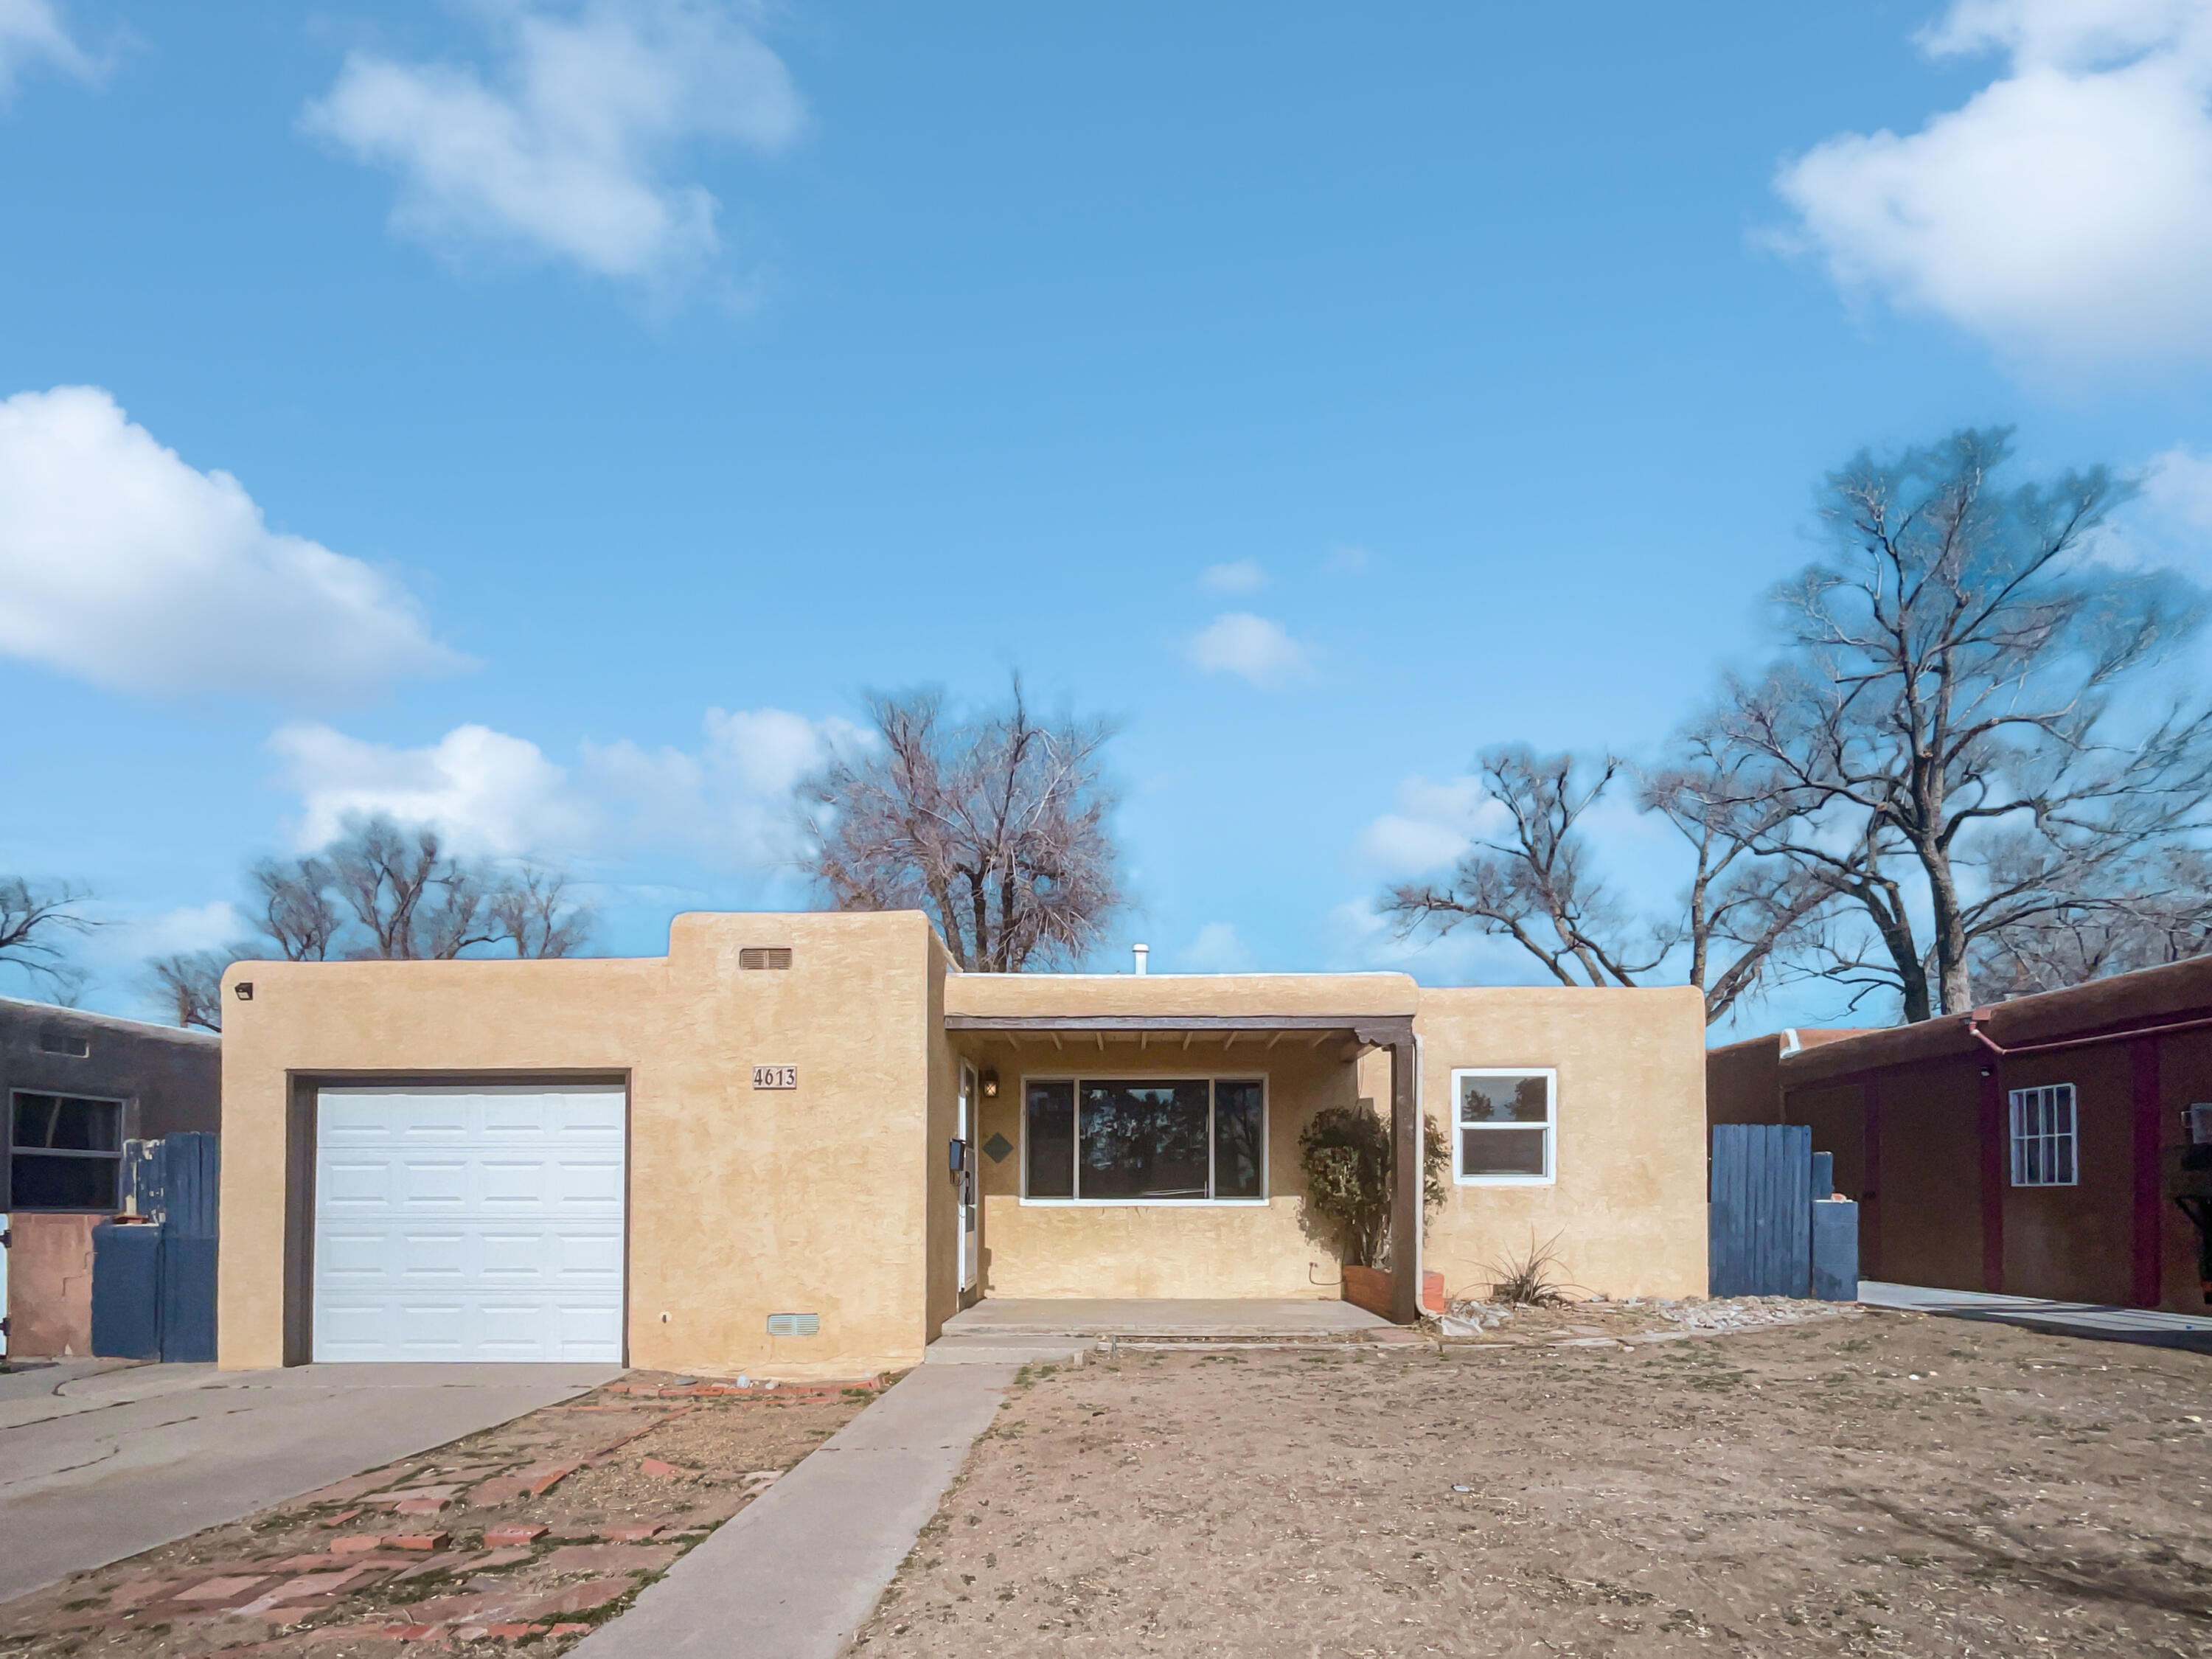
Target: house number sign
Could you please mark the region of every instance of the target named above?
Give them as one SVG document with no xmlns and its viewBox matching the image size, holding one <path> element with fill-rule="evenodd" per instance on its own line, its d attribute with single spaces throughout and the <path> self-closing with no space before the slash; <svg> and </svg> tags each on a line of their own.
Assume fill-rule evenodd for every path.
<svg viewBox="0 0 2212 1659">
<path fill-rule="evenodd" d="M 793 1065 L 757 1065 L 752 1067 L 752 1087 L 756 1090 L 794 1090 L 797 1086 L 797 1067 Z"/>
</svg>

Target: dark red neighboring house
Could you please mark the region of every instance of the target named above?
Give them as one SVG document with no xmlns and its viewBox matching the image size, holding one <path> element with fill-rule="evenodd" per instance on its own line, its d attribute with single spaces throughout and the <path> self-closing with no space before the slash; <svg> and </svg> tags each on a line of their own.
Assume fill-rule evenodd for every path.
<svg viewBox="0 0 2212 1659">
<path fill-rule="evenodd" d="M 2212 1149 L 2191 1156 L 2192 1105 L 2199 1136 L 2212 1137 L 2212 957 L 2118 976 L 1913 1025 L 1862 1031 L 1788 1031 L 1711 1050 L 1708 1061 L 1709 1122 L 1810 1124 L 1815 1149 L 1833 1153 L 1837 1189 L 1860 1202 L 1861 1273 L 1867 1279 L 2198 1313 L 2212 1300 L 2202 1232 L 2212 1176 Z"/>
</svg>

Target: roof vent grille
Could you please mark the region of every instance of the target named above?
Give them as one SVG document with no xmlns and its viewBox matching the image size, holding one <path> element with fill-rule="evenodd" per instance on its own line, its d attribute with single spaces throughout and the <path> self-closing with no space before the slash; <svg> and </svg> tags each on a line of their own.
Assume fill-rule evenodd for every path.
<svg viewBox="0 0 2212 1659">
<path fill-rule="evenodd" d="M 41 1052 L 87 1059 L 89 1054 L 89 1042 L 87 1036 L 50 1027 L 40 1029 L 38 1037 L 38 1048 Z"/>
<path fill-rule="evenodd" d="M 743 947 L 739 953 L 739 967 L 743 969 L 788 969 L 792 967 L 793 951 L 789 947 Z"/>
</svg>

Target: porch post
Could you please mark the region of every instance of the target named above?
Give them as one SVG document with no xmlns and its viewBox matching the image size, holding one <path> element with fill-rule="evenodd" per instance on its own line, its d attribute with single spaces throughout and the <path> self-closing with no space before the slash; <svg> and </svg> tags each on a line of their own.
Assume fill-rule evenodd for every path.
<svg viewBox="0 0 2212 1659">
<path fill-rule="evenodd" d="M 1393 1293 L 1391 1318 L 1399 1324 L 1413 1324 L 1419 1317 L 1422 1275 L 1421 1250 L 1423 1200 L 1423 1134 L 1418 1096 L 1415 1047 L 1410 1031 L 1391 1041 L 1392 1105 L 1391 1120 L 1395 1160 L 1392 1220 Z"/>
</svg>

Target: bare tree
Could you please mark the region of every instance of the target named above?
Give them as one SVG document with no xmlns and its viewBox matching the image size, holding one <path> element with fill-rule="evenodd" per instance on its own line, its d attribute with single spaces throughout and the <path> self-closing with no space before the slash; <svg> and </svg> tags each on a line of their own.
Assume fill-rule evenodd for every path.
<svg viewBox="0 0 2212 1659">
<path fill-rule="evenodd" d="M 1115 878 L 1115 851 L 1105 823 L 1116 801 L 1101 775 L 1102 751 L 1112 732 L 1105 723 L 1064 718 L 1047 724 L 1030 716 L 1017 678 L 1007 706 L 964 722 L 947 719 L 938 691 L 872 698 L 869 708 L 881 746 L 857 757 L 839 757 L 800 786 L 800 798 L 816 809 L 810 817 L 811 872 L 839 909 L 921 908 L 932 917 L 956 961 L 967 970 L 1019 971 L 1035 962 L 1078 961 L 1100 941 L 1105 922 L 1124 902 Z"/>
<path fill-rule="evenodd" d="M 492 895 L 488 908 L 495 936 L 511 944 L 517 957 L 554 958 L 574 955 L 587 939 L 592 921 L 591 911 L 568 900 L 565 876 L 559 872 L 531 866 L 511 878 Z"/>
<path fill-rule="evenodd" d="M 1656 967 L 1666 954 L 1666 945 L 1626 914 L 1589 867 L 1577 823 L 1609 788 L 1624 763 L 1610 756 L 1591 766 L 1567 754 L 1540 757 L 1521 744 L 1486 750 L 1477 763 L 1490 794 L 1509 817 L 1510 830 L 1504 839 L 1479 841 L 1465 854 L 1446 884 L 1405 884 L 1389 889 L 1382 908 L 1408 933 L 1425 929 L 1439 935 L 1470 921 L 1484 934 L 1513 939 L 1563 984 L 1632 986 Z"/>
<path fill-rule="evenodd" d="M 1840 954 L 1832 972 L 1895 989 L 1908 1022 L 1972 1006 L 1973 963 L 1984 942 L 2079 915 L 2105 872 L 2197 830 L 2212 787 L 2212 754 L 2204 709 L 2177 704 L 2130 723 L 2114 714 L 2115 696 L 2197 623 L 2197 608 L 2176 579 L 2089 563 L 2087 539 L 2133 489 L 2099 468 L 2005 490 L 1991 477 L 2010 459 L 2009 433 L 1967 431 L 1885 463 L 1863 453 L 1829 480 L 1824 514 L 1840 550 L 1781 591 L 1790 647 L 1761 683 L 1734 685 L 1717 725 L 1765 766 L 1764 787 L 1790 809 L 1759 844 L 1852 904 L 1870 929 L 1866 949 Z"/>
<path fill-rule="evenodd" d="M 2166 847 L 2118 869 L 2101 872 L 2100 890 L 2075 891 L 2061 907 L 1991 931 L 1980 939 L 1972 969 L 1975 1000 L 1985 1003 L 2071 986 L 2100 977 L 2190 959 L 2212 951 L 2212 860 L 2195 847 Z"/>
<path fill-rule="evenodd" d="M 287 863 L 264 859 L 253 865 L 249 878 L 260 901 L 260 932 L 275 946 L 282 960 L 326 960 L 345 924 L 331 894 L 337 875 L 328 862 L 308 856 Z"/>
<path fill-rule="evenodd" d="M 288 860 L 260 860 L 249 871 L 259 937 L 217 949 L 174 954 L 149 963 L 154 981 L 179 1024 L 221 1030 L 220 979 L 232 963 L 271 956 L 285 960 L 449 959 L 506 945 L 519 957 L 547 958 L 573 956 L 588 941 L 591 914 L 569 898 L 563 874 L 532 864 L 512 871 L 450 856 L 434 830 L 402 830 L 386 819 L 360 822 L 323 853 Z"/>
<path fill-rule="evenodd" d="M 218 1032 L 222 1030 L 221 979 L 233 963 L 251 954 L 252 945 L 234 946 L 225 950 L 206 950 L 173 954 L 149 963 L 156 988 L 170 1004 L 176 1025 Z"/>
<path fill-rule="evenodd" d="M 1689 843 L 1694 863 L 1680 921 L 1662 930 L 1661 938 L 1684 955 L 1687 982 L 1705 991 L 1708 1024 L 1719 1020 L 1742 1000 L 1784 975 L 1795 973 L 1808 953 L 1820 951 L 1826 939 L 1826 915 L 1835 902 L 1832 887 L 1764 850 L 1793 806 L 1766 787 L 1759 759 L 1707 724 L 1681 733 L 1666 765 L 1641 780 L 1639 806 L 1666 818 Z"/>
<path fill-rule="evenodd" d="M 1709 1024 L 1759 986 L 1811 927 L 1832 895 L 1754 850 L 1778 810 L 1749 785 L 1747 757 L 1710 730 L 1686 736 L 1667 767 L 1639 780 L 1638 805 L 1662 816 L 1684 836 L 1694 857 L 1692 878 L 1679 918 L 1655 926 L 1627 911 L 1591 868 L 1579 823 L 1625 770 L 1618 758 L 1584 763 L 1567 755 L 1539 757 L 1522 745 L 1491 749 L 1478 760 L 1481 777 L 1509 822 L 1501 837 L 1475 842 L 1445 884 L 1404 884 L 1389 890 L 1382 906 L 1405 933 L 1444 933 L 1469 922 L 1484 934 L 1513 939 L 1564 985 L 1626 986 L 1664 981 L 1692 984 L 1705 993 Z"/>
<path fill-rule="evenodd" d="M 11 963 L 43 984 L 50 994 L 64 1005 L 73 1004 L 84 982 L 84 975 L 70 963 L 61 940 L 65 935 L 84 933 L 96 925 L 82 915 L 81 907 L 91 895 L 69 884 L 36 885 L 20 877 L 0 878 L 0 963 Z"/>
</svg>

